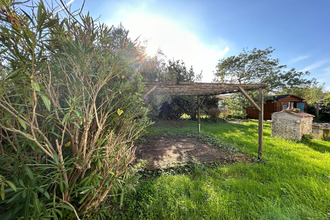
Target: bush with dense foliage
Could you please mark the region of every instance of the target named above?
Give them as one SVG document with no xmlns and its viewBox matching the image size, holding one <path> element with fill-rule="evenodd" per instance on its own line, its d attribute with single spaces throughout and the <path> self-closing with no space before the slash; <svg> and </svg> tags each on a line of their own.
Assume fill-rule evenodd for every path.
<svg viewBox="0 0 330 220">
<path fill-rule="evenodd" d="M 1 0 L 1 15 L 0 58 L 1 63 L 0 90 L 0 150 L 1 220 L 24 216 L 25 219 L 34 219 L 44 217 L 55 219 L 69 215 L 83 215 L 98 208 L 99 204 L 112 192 L 125 192 L 132 170 L 129 166 L 134 157 L 134 141 L 138 138 L 149 123 L 147 116 L 147 109 L 143 107 L 144 101 L 142 93 L 143 86 L 139 72 L 143 52 L 137 43 L 127 37 L 128 32 L 121 27 L 111 28 L 96 21 L 88 15 L 72 14 L 65 10 L 60 12 L 61 17 L 41 2 L 37 3 L 35 10 L 25 12 L 11 1 Z"/>
<path fill-rule="evenodd" d="M 315 120 L 322 122 L 330 122 L 330 103 L 319 102 L 319 118 L 315 118 Z M 316 116 L 317 115 L 316 110 L 316 106 L 314 105 L 308 105 L 307 108 L 307 112 Z"/>
<path fill-rule="evenodd" d="M 210 116 L 211 121 L 218 122 L 219 120 L 219 118 L 221 111 L 219 108 L 212 108 L 208 111 L 208 115 Z"/>
<path fill-rule="evenodd" d="M 162 103 L 160 110 L 159 117 L 164 119 L 171 120 L 169 119 L 175 120 L 179 120 L 182 115 L 185 114 L 189 115 L 192 118 L 196 118 L 197 101 L 197 97 L 187 96 L 172 96 L 170 102 L 165 101 L 167 102 Z"/>
</svg>

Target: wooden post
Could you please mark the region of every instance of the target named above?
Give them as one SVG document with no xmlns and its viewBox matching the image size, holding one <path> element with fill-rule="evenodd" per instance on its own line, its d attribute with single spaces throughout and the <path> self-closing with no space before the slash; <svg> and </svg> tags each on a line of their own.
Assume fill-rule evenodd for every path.
<svg viewBox="0 0 330 220">
<path fill-rule="evenodd" d="M 249 100 L 251 104 L 253 104 L 255 108 L 259 111 L 261 111 L 260 107 L 259 106 L 248 94 L 244 89 L 243 87 L 239 86 L 238 87 L 239 89 L 244 96 Z"/>
<path fill-rule="evenodd" d="M 258 139 L 259 137 L 258 144 L 258 159 L 261 160 L 262 156 L 263 138 L 263 124 L 264 114 L 263 93 L 263 89 L 261 88 L 259 88 L 259 105 L 260 109 L 259 114 L 259 118 L 258 135 Z"/>
<path fill-rule="evenodd" d="M 201 104 L 200 101 L 200 97 L 198 96 L 197 98 L 198 102 L 197 100 L 198 110 L 198 131 L 200 134 L 200 108 Z"/>
</svg>

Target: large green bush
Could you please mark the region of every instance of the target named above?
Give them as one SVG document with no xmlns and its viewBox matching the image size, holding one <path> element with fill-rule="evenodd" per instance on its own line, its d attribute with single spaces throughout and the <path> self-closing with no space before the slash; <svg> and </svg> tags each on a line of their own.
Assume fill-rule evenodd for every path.
<svg viewBox="0 0 330 220">
<path fill-rule="evenodd" d="M 0 110 L 0 173 L 0 180 L 2 201 L 0 211 L 1 219 L 19 217 L 34 219 L 47 216 L 53 218 L 66 216 L 71 209 L 77 216 L 95 210 L 110 193 L 124 187 L 132 171 L 129 165 L 134 157 L 134 140 L 138 138 L 149 123 L 146 115 L 148 110 L 143 107 L 143 86 L 139 72 L 143 52 L 137 43 L 127 37 L 128 32 L 121 27 L 111 28 L 96 21 L 88 15 L 72 14 L 65 10 L 61 12 L 61 17 L 41 2 L 37 4 L 36 10 L 24 12 L 11 1 L 1 0 L 1 26 L 0 47 L 1 51 Z"/>
</svg>

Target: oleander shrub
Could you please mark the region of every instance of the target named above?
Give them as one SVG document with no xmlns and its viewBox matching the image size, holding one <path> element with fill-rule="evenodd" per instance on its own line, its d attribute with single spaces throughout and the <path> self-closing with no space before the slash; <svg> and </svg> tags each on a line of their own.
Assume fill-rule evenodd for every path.
<svg viewBox="0 0 330 220">
<path fill-rule="evenodd" d="M 59 8 L 49 8 L 41 1 L 24 3 L 35 6 L 29 12 L 29 7 L 22 7 L 13 1 L 1 0 L 0 9 L 0 62 L 1 66 L 0 87 L 0 170 L 1 200 L 0 219 L 22 218 L 31 219 L 42 218 L 77 217 L 95 211 L 110 194 L 124 191 L 126 181 L 130 179 L 133 171 L 129 164 L 134 158 L 134 142 L 143 132 L 144 128 L 150 124 L 144 104 L 142 78 L 138 72 L 143 60 L 143 50 L 138 43 L 128 38 L 128 31 L 122 27 L 110 28 L 89 16 L 64 10 L 59 13 L 53 13 Z"/>
</svg>

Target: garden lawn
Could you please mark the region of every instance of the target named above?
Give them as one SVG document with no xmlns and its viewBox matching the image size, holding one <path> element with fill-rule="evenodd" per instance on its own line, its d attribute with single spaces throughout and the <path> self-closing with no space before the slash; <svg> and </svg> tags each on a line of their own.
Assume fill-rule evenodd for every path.
<svg viewBox="0 0 330 220">
<path fill-rule="evenodd" d="M 264 138 L 263 161 L 258 163 L 242 164 L 195 165 L 183 173 L 172 170 L 159 176 L 151 177 L 141 180 L 140 184 L 136 187 L 136 191 L 126 195 L 122 209 L 111 213 L 115 218 L 134 219 L 274 219 L 330 219 L 330 142 L 319 140 L 306 140 L 302 142 L 292 141 L 271 137 L 270 124 L 264 123 Z M 202 122 L 202 133 L 216 138 L 221 142 L 232 145 L 250 155 L 257 156 L 258 140 L 257 121 L 251 121 L 241 124 Z M 174 134 L 195 132 L 198 124 L 193 121 L 183 121 L 181 126 L 173 126 L 169 125 L 161 126 L 155 124 L 149 128 L 149 135 L 170 133 Z"/>
</svg>

